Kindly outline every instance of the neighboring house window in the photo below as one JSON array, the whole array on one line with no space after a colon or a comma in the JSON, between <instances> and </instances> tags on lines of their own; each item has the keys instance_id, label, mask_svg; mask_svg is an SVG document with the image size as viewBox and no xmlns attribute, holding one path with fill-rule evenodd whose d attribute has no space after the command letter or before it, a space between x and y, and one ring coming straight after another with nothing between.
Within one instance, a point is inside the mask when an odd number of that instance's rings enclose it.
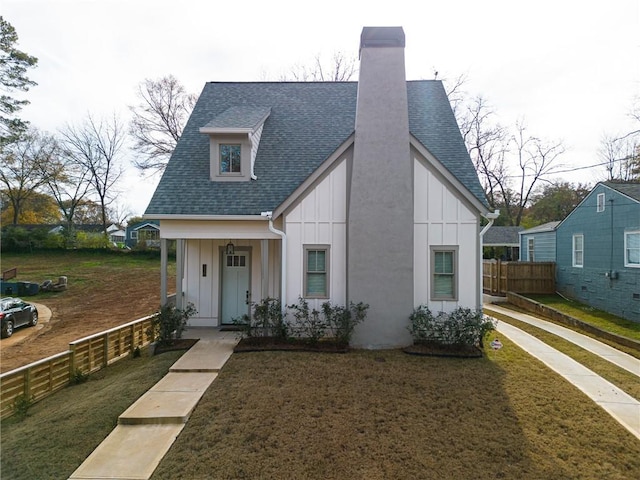
<instances>
[{"instance_id":1,"label":"neighboring house window","mask_svg":"<svg viewBox=\"0 0 640 480\"><path fill-rule=\"evenodd\" d=\"M640 230L638 231L625 232L625 267L640 267Z\"/></svg>"},{"instance_id":2,"label":"neighboring house window","mask_svg":"<svg viewBox=\"0 0 640 480\"><path fill-rule=\"evenodd\" d=\"M138 232L136 231L131 231L130 233L132 241L133 240L137 240L138 238Z\"/></svg>"},{"instance_id":3,"label":"neighboring house window","mask_svg":"<svg viewBox=\"0 0 640 480\"><path fill-rule=\"evenodd\" d=\"M220 152L220 174L226 174L241 173L241 145L220 144L219 148Z\"/></svg>"},{"instance_id":4,"label":"neighboring house window","mask_svg":"<svg viewBox=\"0 0 640 480\"><path fill-rule=\"evenodd\" d=\"M528 241L528 261L533 262L534 260L534 238L529 238Z\"/></svg>"},{"instance_id":5,"label":"neighboring house window","mask_svg":"<svg viewBox=\"0 0 640 480\"><path fill-rule=\"evenodd\" d=\"M573 235L573 267L583 267L584 255L584 239L582 234Z\"/></svg>"},{"instance_id":6,"label":"neighboring house window","mask_svg":"<svg viewBox=\"0 0 640 480\"><path fill-rule=\"evenodd\" d=\"M431 300L457 300L457 284L458 280L457 275L457 247L441 246L431 248Z\"/></svg>"},{"instance_id":7,"label":"neighboring house window","mask_svg":"<svg viewBox=\"0 0 640 480\"><path fill-rule=\"evenodd\" d=\"M605 209L605 194L600 192L597 196L597 212L603 212Z\"/></svg>"},{"instance_id":8,"label":"neighboring house window","mask_svg":"<svg viewBox=\"0 0 640 480\"><path fill-rule=\"evenodd\" d=\"M305 246L304 273L304 286L305 298L329 298L329 246Z\"/></svg>"}]
</instances>

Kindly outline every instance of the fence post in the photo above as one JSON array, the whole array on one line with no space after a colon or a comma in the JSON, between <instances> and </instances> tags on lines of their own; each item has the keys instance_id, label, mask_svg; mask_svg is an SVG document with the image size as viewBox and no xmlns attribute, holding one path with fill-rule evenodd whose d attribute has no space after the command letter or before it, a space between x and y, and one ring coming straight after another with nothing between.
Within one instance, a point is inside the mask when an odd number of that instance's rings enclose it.
<instances>
[{"instance_id":1,"label":"fence post","mask_svg":"<svg viewBox=\"0 0 640 480\"><path fill-rule=\"evenodd\" d=\"M109 333L105 333L103 339L103 356L102 365L103 367L108 365L109 357L109 339L110 335Z\"/></svg>"},{"instance_id":2,"label":"fence post","mask_svg":"<svg viewBox=\"0 0 640 480\"><path fill-rule=\"evenodd\" d=\"M75 352L76 346L73 344L69 344L69 380L70 382L73 377L75 372L75 367L76 357Z\"/></svg>"}]
</instances>

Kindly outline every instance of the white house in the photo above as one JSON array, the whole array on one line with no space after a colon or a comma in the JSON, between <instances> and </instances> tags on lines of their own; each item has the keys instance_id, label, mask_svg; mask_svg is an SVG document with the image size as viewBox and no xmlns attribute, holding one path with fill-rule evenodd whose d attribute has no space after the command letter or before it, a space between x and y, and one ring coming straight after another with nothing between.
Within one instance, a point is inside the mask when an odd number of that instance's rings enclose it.
<instances>
[{"instance_id":1,"label":"white house","mask_svg":"<svg viewBox=\"0 0 640 480\"><path fill-rule=\"evenodd\" d=\"M361 32L359 81L351 82L207 82L146 211L145 218L160 220L161 245L171 238L177 241L177 302L180 307L191 301L199 313L189 321L193 326L221 326L250 311L250 303L268 297L282 298L284 304L294 304L302 296L316 309L327 300L335 305L361 301L370 305L366 321L357 327L351 344L367 348L401 347L412 342L407 328L413 307L426 303L434 311L450 311L457 307L481 308L481 217L488 214L483 191L462 139L441 81L406 81L404 59L405 36L402 27L365 27ZM162 296L167 300L166 251L163 247Z\"/></svg>"}]
</instances>

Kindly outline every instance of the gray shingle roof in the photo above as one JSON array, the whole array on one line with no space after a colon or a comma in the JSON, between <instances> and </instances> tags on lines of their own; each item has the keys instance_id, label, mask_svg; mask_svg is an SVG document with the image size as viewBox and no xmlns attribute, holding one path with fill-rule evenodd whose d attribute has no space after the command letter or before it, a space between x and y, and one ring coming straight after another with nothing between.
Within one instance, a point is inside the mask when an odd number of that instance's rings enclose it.
<instances>
[{"instance_id":1,"label":"gray shingle roof","mask_svg":"<svg viewBox=\"0 0 640 480\"><path fill-rule=\"evenodd\" d=\"M258 215L264 211L273 211L354 132L357 89L357 82L211 82L206 84L144 215ZM441 81L407 81L410 132L485 205L484 194L464 144ZM209 163L209 137L198 130L202 127L244 126L269 109L271 113L265 121L253 172L259 179L246 182L214 182L210 180Z\"/></svg>"},{"instance_id":2,"label":"gray shingle roof","mask_svg":"<svg viewBox=\"0 0 640 480\"><path fill-rule=\"evenodd\" d=\"M631 198L640 202L640 183L624 182L626 183L606 181L608 182L603 182L603 184L621 193L626 195Z\"/></svg>"},{"instance_id":3,"label":"gray shingle roof","mask_svg":"<svg viewBox=\"0 0 640 480\"><path fill-rule=\"evenodd\" d=\"M517 226L491 226L484 235L483 240L483 245L518 245L520 241L519 236L519 232L523 231L525 227Z\"/></svg>"}]
</instances>

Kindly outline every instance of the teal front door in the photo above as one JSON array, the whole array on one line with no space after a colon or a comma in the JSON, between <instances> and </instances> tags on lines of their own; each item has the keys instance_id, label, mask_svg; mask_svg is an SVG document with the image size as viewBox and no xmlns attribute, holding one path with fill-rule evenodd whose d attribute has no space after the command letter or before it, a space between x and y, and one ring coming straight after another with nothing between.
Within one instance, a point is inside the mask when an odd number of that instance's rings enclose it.
<instances>
[{"instance_id":1,"label":"teal front door","mask_svg":"<svg viewBox=\"0 0 640 480\"><path fill-rule=\"evenodd\" d=\"M250 279L249 260L250 256L248 251L237 251L232 254L223 253L222 285L221 306L221 324L234 324L234 319L241 320L242 316L249 313L250 301Z\"/></svg>"}]
</instances>

